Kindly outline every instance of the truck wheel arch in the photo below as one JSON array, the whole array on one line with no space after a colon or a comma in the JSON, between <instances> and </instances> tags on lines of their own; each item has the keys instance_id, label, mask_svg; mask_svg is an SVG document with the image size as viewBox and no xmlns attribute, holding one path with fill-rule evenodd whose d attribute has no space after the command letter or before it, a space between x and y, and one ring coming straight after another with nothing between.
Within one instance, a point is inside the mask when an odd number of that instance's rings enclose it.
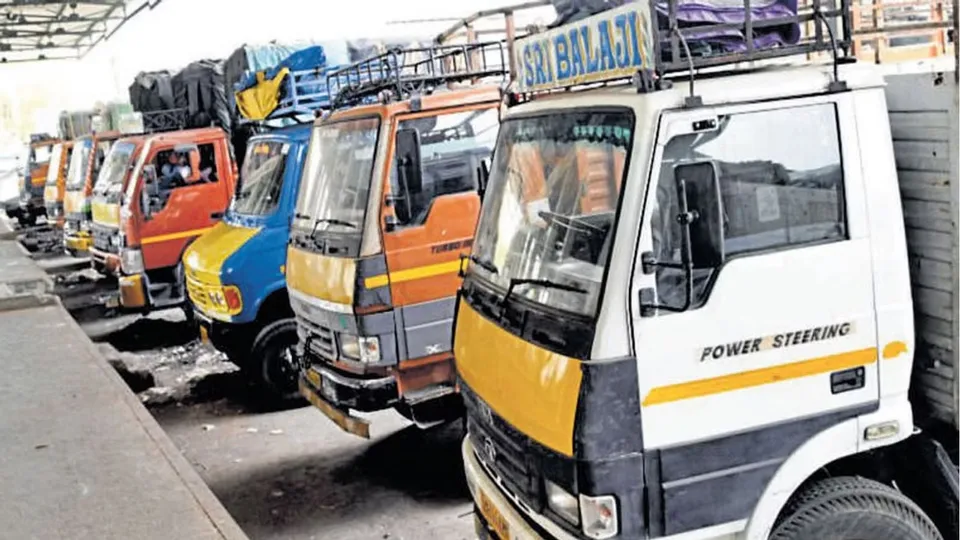
<instances>
[{"instance_id":1,"label":"truck wheel arch","mask_svg":"<svg viewBox=\"0 0 960 540\"><path fill-rule=\"evenodd\" d=\"M257 308L256 321L263 323L267 323L270 321L293 316L293 311L290 305L289 296L284 282L281 282L279 286L274 286L270 292L263 296Z\"/></svg>"},{"instance_id":2,"label":"truck wheel arch","mask_svg":"<svg viewBox=\"0 0 960 540\"><path fill-rule=\"evenodd\" d=\"M767 485L747 522L745 538L767 539L772 532L780 515L795 493L804 486L809 479L826 467L874 448L882 448L905 439L912 432L912 413L908 401L900 403L883 403L878 411L859 417L846 420L822 431L808 440L784 461ZM896 418L907 432L896 438L872 443L864 443L861 438L864 427L879 419L889 419Z\"/></svg>"}]
</instances>

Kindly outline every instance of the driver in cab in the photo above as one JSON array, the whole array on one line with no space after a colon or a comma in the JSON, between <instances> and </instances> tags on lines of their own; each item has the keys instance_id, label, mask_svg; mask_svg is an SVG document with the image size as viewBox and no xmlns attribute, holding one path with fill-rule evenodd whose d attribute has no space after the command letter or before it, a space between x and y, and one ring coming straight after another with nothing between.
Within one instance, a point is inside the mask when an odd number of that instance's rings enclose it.
<instances>
[{"instance_id":1,"label":"driver in cab","mask_svg":"<svg viewBox=\"0 0 960 540\"><path fill-rule=\"evenodd\" d=\"M162 191L169 191L177 187L183 186L191 176L192 172L186 158L182 153L176 152L171 152L168 156L167 161L161 168L161 176L159 180L159 186Z\"/></svg>"}]
</instances>

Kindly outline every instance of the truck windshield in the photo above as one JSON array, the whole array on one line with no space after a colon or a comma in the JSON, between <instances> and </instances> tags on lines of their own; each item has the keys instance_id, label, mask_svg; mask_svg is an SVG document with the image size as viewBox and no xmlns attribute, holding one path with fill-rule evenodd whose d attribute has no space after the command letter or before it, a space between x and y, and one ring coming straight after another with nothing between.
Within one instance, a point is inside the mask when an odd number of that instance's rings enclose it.
<instances>
[{"instance_id":1,"label":"truck windshield","mask_svg":"<svg viewBox=\"0 0 960 540\"><path fill-rule=\"evenodd\" d=\"M31 168L42 165L49 162L51 158L52 146L48 144L49 145L37 146L32 147L29 158L29 164Z\"/></svg>"},{"instance_id":2,"label":"truck windshield","mask_svg":"<svg viewBox=\"0 0 960 540\"><path fill-rule=\"evenodd\" d=\"M248 147L238 187L232 204L231 211L238 214L261 216L269 214L277 207L282 190L285 161L290 148L288 144L281 141L265 141L252 144Z\"/></svg>"},{"instance_id":3,"label":"truck windshield","mask_svg":"<svg viewBox=\"0 0 960 540\"><path fill-rule=\"evenodd\" d=\"M587 316L595 315L605 268L610 255L617 206L635 119L630 111L591 111L583 109L506 121L502 126L475 243L471 273L510 293L510 298L520 298L555 309Z\"/></svg>"},{"instance_id":4,"label":"truck windshield","mask_svg":"<svg viewBox=\"0 0 960 540\"><path fill-rule=\"evenodd\" d=\"M74 150L69 165L67 176L67 182L66 186L67 190L72 191L78 190L83 188L85 183L90 162L90 158L93 144L91 139L85 139L74 145Z\"/></svg>"},{"instance_id":5,"label":"truck windshield","mask_svg":"<svg viewBox=\"0 0 960 540\"><path fill-rule=\"evenodd\" d=\"M117 192L122 188L122 184L129 166L130 167L135 146L133 143L116 143L109 151L105 159L94 187L94 193L99 194L104 194L108 192Z\"/></svg>"},{"instance_id":6,"label":"truck windshield","mask_svg":"<svg viewBox=\"0 0 960 540\"><path fill-rule=\"evenodd\" d=\"M316 227L317 231L328 230L361 230L368 199L379 126L379 118L366 118L323 124L314 129L297 205L297 218L309 221L309 227Z\"/></svg>"},{"instance_id":7,"label":"truck windshield","mask_svg":"<svg viewBox=\"0 0 960 540\"><path fill-rule=\"evenodd\" d=\"M47 173L45 185L50 186L55 186L59 177L61 158L63 151L63 144L57 144L53 146L50 161L50 165L47 171Z\"/></svg>"}]
</instances>

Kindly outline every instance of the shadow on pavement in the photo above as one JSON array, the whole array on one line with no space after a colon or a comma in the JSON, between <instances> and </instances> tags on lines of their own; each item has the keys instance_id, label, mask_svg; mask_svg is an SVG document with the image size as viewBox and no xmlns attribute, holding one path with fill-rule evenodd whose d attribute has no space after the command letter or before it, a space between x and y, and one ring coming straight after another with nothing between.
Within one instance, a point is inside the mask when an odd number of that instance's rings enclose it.
<instances>
[{"instance_id":1,"label":"shadow on pavement","mask_svg":"<svg viewBox=\"0 0 960 540\"><path fill-rule=\"evenodd\" d=\"M101 340L114 346L117 350L125 352L134 352L187 345L198 338L198 331L194 325L186 321L171 321L163 319L142 318L105 337Z\"/></svg>"},{"instance_id":2,"label":"shadow on pavement","mask_svg":"<svg viewBox=\"0 0 960 540\"><path fill-rule=\"evenodd\" d=\"M332 449L322 441L317 441L317 452L311 456L281 462L252 471L246 470L242 476L212 482L210 486L227 509L251 538L266 536L274 537L282 530L306 527L320 531L359 522L371 527L374 523L387 524L416 510L418 505L445 506L469 502L460 455L461 422L453 423L424 432L412 425L373 443L365 450L357 451L356 446Z\"/></svg>"}]
</instances>

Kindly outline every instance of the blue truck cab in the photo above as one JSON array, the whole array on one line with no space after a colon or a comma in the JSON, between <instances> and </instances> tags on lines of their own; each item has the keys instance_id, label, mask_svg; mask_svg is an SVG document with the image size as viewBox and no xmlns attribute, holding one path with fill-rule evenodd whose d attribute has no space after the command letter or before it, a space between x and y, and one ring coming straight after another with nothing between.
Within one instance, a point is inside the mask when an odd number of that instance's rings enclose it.
<instances>
[{"instance_id":1,"label":"blue truck cab","mask_svg":"<svg viewBox=\"0 0 960 540\"><path fill-rule=\"evenodd\" d=\"M183 260L188 294L203 337L272 393L286 395L288 383L295 386L297 367L291 354L297 341L296 327L285 287L284 269L289 228L296 201L298 187L310 137L310 124L280 129L250 138L235 195L221 222L194 242L184 253ZM285 381L289 376L294 382Z\"/></svg>"},{"instance_id":2,"label":"blue truck cab","mask_svg":"<svg viewBox=\"0 0 960 540\"><path fill-rule=\"evenodd\" d=\"M267 399L286 399L298 395L297 385L299 370L295 354L298 339L296 323L287 293L285 278L286 249L301 177L307 156L314 118L330 107L332 95L328 90L327 74L338 66L326 66L321 48L314 46L295 53L273 68L247 76L246 81L237 84L235 97L241 114L257 133L246 141L239 181L232 200L220 223L198 239L183 254L183 264L188 296L203 339L228 356L263 392Z\"/></svg>"}]
</instances>

